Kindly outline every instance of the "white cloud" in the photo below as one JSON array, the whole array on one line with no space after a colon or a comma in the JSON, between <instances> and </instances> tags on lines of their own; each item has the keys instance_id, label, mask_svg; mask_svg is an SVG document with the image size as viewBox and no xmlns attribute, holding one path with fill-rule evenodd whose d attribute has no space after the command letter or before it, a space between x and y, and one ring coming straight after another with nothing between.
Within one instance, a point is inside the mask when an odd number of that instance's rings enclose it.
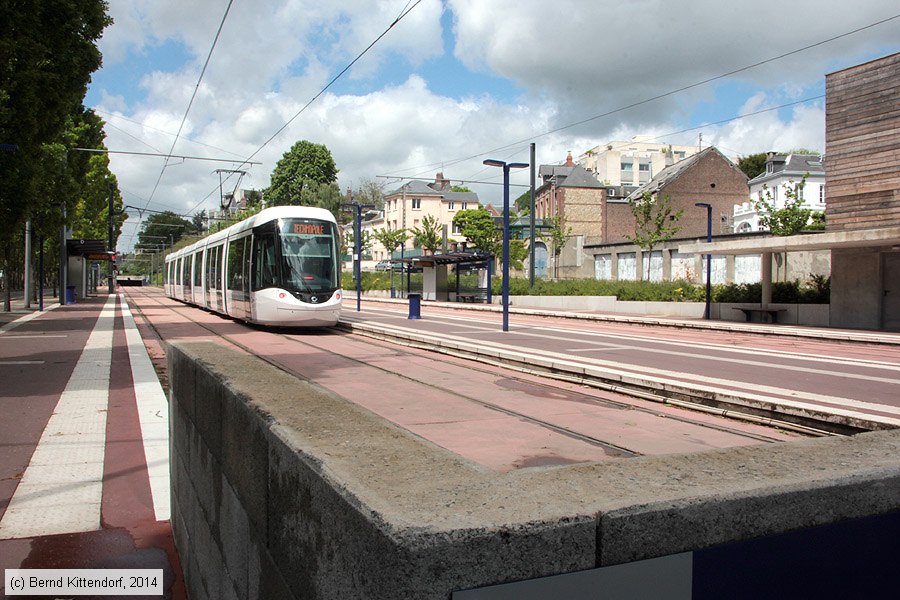
<instances>
[{"instance_id":1,"label":"white cloud","mask_svg":"<svg viewBox=\"0 0 900 600\"><path fill-rule=\"evenodd\" d=\"M888 0L860 0L851 4L802 0L778 5L777 17L756 5L697 0L688 4L654 0L632 3L520 0L425 0L374 46L334 88L325 93L258 154L243 185L264 188L277 161L299 138L325 144L337 159L341 189L384 173L433 177L438 170L453 178L499 180L499 171L482 167L483 152L504 160L528 161L527 141L536 140L539 163L558 162L598 144L639 134L661 135L737 114L746 114L820 93L823 74L899 48L900 19L736 75L725 86L705 85L550 134L546 132L844 33L897 12ZM249 157L402 12L407 0L288 0L276 3L234 2L175 153L220 158ZM97 90L103 117L109 121L107 146L121 150L170 149L228 0L111 0L110 9L116 22L101 41L106 66L131 65L140 76L140 90ZM821 100L665 138L673 143L696 143L698 133L730 155L801 147L824 149L824 108ZM183 210L214 207L219 190L215 168L234 168L240 163L187 162L167 167L149 208ZM145 205L162 170L163 159L116 155L111 160L130 205ZM452 81L467 76L466 67L486 80L497 78L511 80L522 93L515 98L476 91L453 93ZM498 187L476 187L484 200L499 203ZM442 30L445 16L452 16L452 32ZM527 180L526 170L515 174L514 181ZM714 108L715 117L705 118L706 108ZM455 45L443 48L448 35Z\"/></svg>"}]
</instances>

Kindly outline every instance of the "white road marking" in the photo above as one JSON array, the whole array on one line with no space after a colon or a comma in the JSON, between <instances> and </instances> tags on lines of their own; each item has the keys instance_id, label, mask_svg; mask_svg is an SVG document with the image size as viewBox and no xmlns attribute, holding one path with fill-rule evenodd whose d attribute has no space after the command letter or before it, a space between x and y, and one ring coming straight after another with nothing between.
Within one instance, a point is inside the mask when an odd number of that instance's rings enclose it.
<instances>
[{"instance_id":1,"label":"white road marking","mask_svg":"<svg viewBox=\"0 0 900 600\"><path fill-rule=\"evenodd\" d=\"M13 329L43 314L43 312L35 311L0 327L0 334L4 334ZM45 307L44 312L58 308L60 304L53 304Z\"/></svg>"},{"instance_id":2,"label":"white road marking","mask_svg":"<svg viewBox=\"0 0 900 600\"><path fill-rule=\"evenodd\" d=\"M23 538L46 535L91 531L99 529L103 481L103 466L116 296L110 296L103 308L71 376L44 431L36 449L0 523L0 539Z\"/></svg>"},{"instance_id":3,"label":"white road marking","mask_svg":"<svg viewBox=\"0 0 900 600\"><path fill-rule=\"evenodd\" d=\"M124 296L120 294L122 311L141 429L154 509L157 521L169 520L170 516L169 457L169 433L168 402Z\"/></svg>"},{"instance_id":4,"label":"white road marking","mask_svg":"<svg viewBox=\"0 0 900 600\"><path fill-rule=\"evenodd\" d=\"M593 338L632 339L637 341L683 348L712 350L718 352L756 356L763 354L775 358L784 358L807 362L814 362L862 367L896 372L900 372L900 364L880 361L861 359L851 359L759 348L743 349L730 346L697 342L683 342L623 333L608 334L600 332L528 326L517 326L505 334L556 340L561 339L556 335L550 335L549 331ZM691 357L717 361L738 363L744 365L752 365L831 376L835 375L834 369L818 369L773 362L763 362L740 358L730 358L709 354L687 353L679 350L679 356ZM881 378L865 375L842 373L843 377L900 384L900 379L895 377ZM452 333L471 333L471 329L489 332L497 332L496 326L481 326L472 324L470 319L462 319L469 323L468 330ZM672 354L670 350L634 346L629 348L636 352ZM460 320L460 318L441 315L440 318ZM591 346L590 340L583 343ZM579 351L590 351L586 348Z\"/></svg>"},{"instance_id":5,"label":"white road marking","mask_svg":"<svg viewBox=\"0 0 900 600\"><path fill-rule=\"evenodd\" d=\"M460 347L473 347L481 350L492 349L494 355L510 354L521 360L536 364L563 367L571 371L620 380L642 379L664 387L674 381L688 383L696 390L748 399L753 401L774 402L786 406L807 410L811 409L822 410L821 406L800 401L834 404L836 408L828 408L829 412L846 416L888 423L894 426L900 425L900 419L862 413L852 409L868 410L900 415L900 407L848 399L787 389L671 371L638 365L632 366L616 361L606 361L593 358L590 363L572 361L570 356L552 352L525 351L508 345L484 340L478 341L446 335L441 338L451 341ZM400 331L408 337L420 337L428 341L434 341L435 334L407 328L400 328L379 324L375 326ZM735 390L736 386L744 389Z\"/></svg>"}]
</instances>

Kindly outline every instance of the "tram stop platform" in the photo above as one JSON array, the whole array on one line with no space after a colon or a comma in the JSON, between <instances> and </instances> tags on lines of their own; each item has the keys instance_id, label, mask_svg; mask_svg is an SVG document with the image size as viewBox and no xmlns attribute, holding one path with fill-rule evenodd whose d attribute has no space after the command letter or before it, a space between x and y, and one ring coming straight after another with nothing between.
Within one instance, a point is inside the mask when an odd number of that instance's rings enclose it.
<instances>
[{"instance_id":1,"label":"tram stop platform","mask_svg":"<svg viewBox=\"0 0 900 600\"><path fill-rule=\"evenodd\" d=\"M64 307L45 299L45 311L24 307L20 296L13 300L12 311L0 313L0 481L0 569L12 569L157 569L163 572L164 599L187 599L171 531L168 454L168 404L145 346L126 303L121 296L104 294L86 297ZM13 595L4 578L4 598ZM34 597L70 597L65 593Z\"/></svg>"}]
</instances>

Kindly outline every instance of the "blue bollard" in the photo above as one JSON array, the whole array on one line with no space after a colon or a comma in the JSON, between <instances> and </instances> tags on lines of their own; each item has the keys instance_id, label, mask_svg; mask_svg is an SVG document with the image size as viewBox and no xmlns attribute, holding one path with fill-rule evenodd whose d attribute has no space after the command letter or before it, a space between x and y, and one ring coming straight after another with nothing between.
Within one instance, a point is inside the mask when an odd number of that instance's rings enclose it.
<instances>
[{"instance_id":1,"label":"blue bollard","mask_svg":"<svg viewBox=\"0 0 900 600\"><path fill-rule=\"evenodd\" d=\"M409 304L409 314L408 319L421 319L420 314L421 294L415 293L408 294Z\"/></svg>"},{"instance_id":2,"label":"blue bollard","mask_svg":"<svg viewBox=\"0 0 900 600\"><path fill-rule=\"evenodd\" d=\"M67 286L65 296L65 304L75 304L75 296L76 286Z\"/></svg>"}]
</instances>

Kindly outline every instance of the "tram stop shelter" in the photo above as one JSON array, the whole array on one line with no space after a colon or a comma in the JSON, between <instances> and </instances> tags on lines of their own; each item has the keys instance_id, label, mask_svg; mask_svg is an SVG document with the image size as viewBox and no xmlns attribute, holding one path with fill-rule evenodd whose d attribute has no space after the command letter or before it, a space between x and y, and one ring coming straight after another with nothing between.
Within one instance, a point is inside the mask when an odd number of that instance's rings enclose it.
<instances>
[{"instance_id":1,"label":"tram stop shelter","mask_svg":"<svg viewBox=\"0 0 900 600\"><path fill-rule=\"evenodd\" d=\"M422 269L423 277L422 299L439 301L492 302L490 283L495 255L489 253L469 252L446 252L437 254L398 259L393 259L392 263L406 264L413 270ZM477 283L473 285L464 283L460 276L467 272L475 274ZM455 265L455 282L452 286L448 275L448 268Z\"/></svg>"},{"instance_id":2,"label":"tram stop shelter","mask_svg":"<svg viewBox=\"0 0 900 600\"><path fill-rule=\"evenodd\" d=\"M79 239L66 239L67 265L67 302L74 302L76 297L80 299L87 298L88 290L96 287L99 279L99 271L90 267L98 262L114 260L114 252L107 251L107 242L103 240Z\"/></svg>"}]
</instances>

